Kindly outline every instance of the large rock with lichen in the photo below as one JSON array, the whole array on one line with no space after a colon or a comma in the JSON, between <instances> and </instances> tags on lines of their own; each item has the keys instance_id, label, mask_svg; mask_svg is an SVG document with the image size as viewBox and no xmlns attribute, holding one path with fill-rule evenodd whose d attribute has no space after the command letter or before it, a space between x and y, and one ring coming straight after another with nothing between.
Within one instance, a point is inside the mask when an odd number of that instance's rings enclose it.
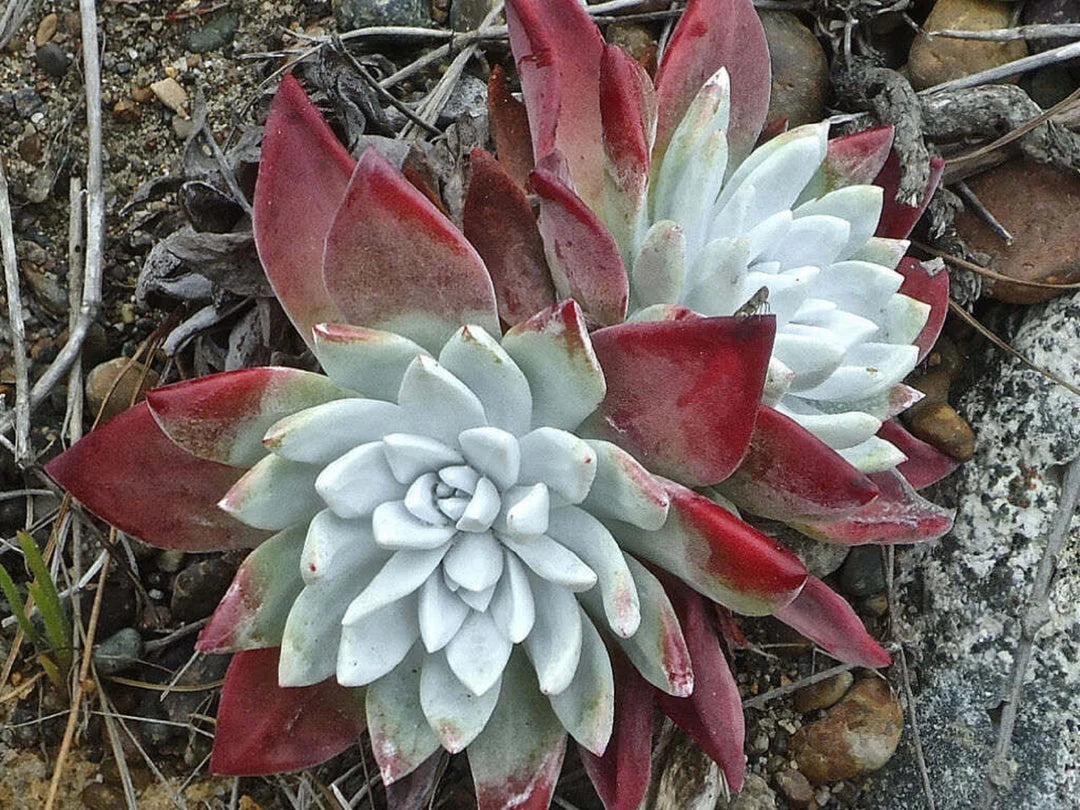
<instances>
[{"instance_id":1,"label":"large rock with lichen","mask_svg":"<svg viewBox=\"0 0 1080 810\"><path fill-rule=\"evenodd\" d=\"M976 807L987 776L1027 602L1059 499L1059 468L1080 454L1080 398L995 349L987 351L977 384L962 399L960 408L979 433L975 457L941 486L959 508L954 532L940 543L900 552L900 598L906 609L898 635L912 640L917 660L913 685L922 744L937 808L948 810ZM993 773L999 788L995 807L1060 810L1080 807L1080 591L1080 521L1075 521L1058 565L1049 600L1049 622L1039 630L1032 660L1025 679L1009 761ZM1067 380L1080 381L1080 294L1023 310L1011 344L1026 356ZM909 736L907 744L873 782L868 806L886 810L918 808L922 789Z\"/></svg>"}]
</instances>

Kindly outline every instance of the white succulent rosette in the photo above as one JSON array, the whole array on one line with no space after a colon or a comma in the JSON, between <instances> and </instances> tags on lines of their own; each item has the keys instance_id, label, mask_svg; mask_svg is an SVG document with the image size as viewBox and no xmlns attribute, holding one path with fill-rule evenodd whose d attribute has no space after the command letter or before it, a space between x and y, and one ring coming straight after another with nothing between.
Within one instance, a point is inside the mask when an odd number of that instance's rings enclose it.
<instances>
[{"instance_id":1,"label":"white succulent rosette","mask_svg":"<svg viewBox=\"0 0 1080 810\"><path fill-rule=\"evenodd\" d=\"M248 526L283 531L259 547L245 565L258 569L257 555L275 558L292 542L303 586L289 606L281 642L278 681L284 687L312 685L331 677L345 687L367 686L367 720L387 782L410 770L438 747L461 751L480 734L496 706L503 677L513 677L515 688L542 692L565 729L586 748L601 753L611 733L614 691L611 664L598 627L620 644L647 680L674 694L688 694L693 684L689 671L673 673L668 660L673 610L654 575L622 550L601 518L650 534L666 523L669 502L648 473L625 452L604 441L587 441L570 432L604 399L604 380L584 329L575 334L562 320L548 316L547 328L525 323L498 341L479 326L462 326L434 357L411 340L391 333L345 326L316 327L315 350L333 384L356 393L298 411L273 424L262 442L271 453L250 468L219 505ZM522 680L522 662L524 653L536 677Z\"/></svg>"},{"instance_id":2,"label":"white succulent rosette","mask_svg":"<svg viewBox=\"0 0 1080 810\"><path fill-rule=\"evenodd\" d=\"M894 414L889 393L916 365L919 349L912 344L927 320L931 307L898 292L904 278L894 269L908 247L908 241L874 237L883 205L883 189L873 185L852 185L825 192L828 123L801 126L770 139L737 165L729 164L726 134L730 107L728 74L721 68L699 91L652 173L648 201L630 219L607 216L630 271L631 319L649 318L651 305L676 303L708 316L734 314L763 288L768 288L767 310L776 316L777 333L764 400L818 436L863 472L882 472L905 459L897 448L874 435L884 419Z\"/></svg>"}]
</instances>

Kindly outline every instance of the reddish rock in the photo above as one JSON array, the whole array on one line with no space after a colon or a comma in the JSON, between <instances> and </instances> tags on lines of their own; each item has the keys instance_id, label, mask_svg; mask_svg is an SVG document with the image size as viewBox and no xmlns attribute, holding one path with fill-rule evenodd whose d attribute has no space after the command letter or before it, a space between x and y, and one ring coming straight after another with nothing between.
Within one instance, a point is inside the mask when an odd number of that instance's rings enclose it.
<instances>
[{"instance_id":1,"label":"reddish rock","mask_svg":"<svg viewBox=\"0 0 1080 810\"><path fill-rule=\"evenodd\" d=\"M847 779L879 769L891 758L899 742L903 728L903 712L887 683L880 678L868 678L857 683L839 703L834 706L822 720L799 729L791 739L790 748L802 774L815 783L833 782Z\"/></svg>"},{"instance_id":2,"label":"reddish rock","mask_svg":"<svg viewBox=\"0 0 1080 810\"><path fill-rule=\"evenodd\" d=\"M133 362L127 358L119 357L101 364L94 368L86 378L85 393L90 415L95 416L102 407L102 421L107 421L144 398L144 392L157 384L158 376L156 372L137 362Z\"/></svg>"},{"instance_id":3,"label":"reddish rock","mask_svg":"<svg viewBox=\"0 0 1080 810\"><path fill-rule=\"evenodd\" d=\"M980 201L1015 239L1009 246L983 222L970 212L961 212L956 219L957 230L971 249L992 256L990 269L1016 280L1064 284L1080 281L1080 242L1077 238L1077 212L1080 208L1080 176L1026 161L1013 161L969 180L968 184ZM990 280L986 288L991 296L1003 302L1025 304L1047 300L1058 295L1058 291Z\"/></svg>"}]
</instances>

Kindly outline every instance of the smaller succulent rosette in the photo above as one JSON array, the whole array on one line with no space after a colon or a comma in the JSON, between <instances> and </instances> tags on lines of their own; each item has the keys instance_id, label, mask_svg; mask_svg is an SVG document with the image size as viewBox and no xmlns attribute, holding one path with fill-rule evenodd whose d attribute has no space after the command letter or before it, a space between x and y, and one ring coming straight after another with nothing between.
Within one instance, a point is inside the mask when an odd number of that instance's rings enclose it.
<instances>
[{"instance_id":1,"label":"smaller succulent rosette","mask_svg":"<svg viewBox=\"0 0 1080 810\"><path fill-rule=\"evenodd\" d=\"M947 309L948 277L906 256L906 237L923 208L895 200L899 171L888 126L830 139L826 122L785 131L778 125L759 143L769 104L769 59L762 25L748 0L693 0L686 5L653 78L631 56L605 41L586 13L574 0L510 0L507 21L525 104L512 97L498 70L489 86L489 108L499 157L475 150L463 226L495 277L501 315L509 322L553 297L574 296L594 324L737 313L768 293L760 307L776 316L777 328L757 438L744 467L721 490L746 511L787 522L816 537L837 542L911 542L936 537L949 527L949 517L913 492L954 469L957 463L909 435L894 418L922 395L901 382L933 344ZM851 498L805 497L813 482L798 483L803 457L817 452L795 426L833 450L833 480L842 473L834 458L845 460L879 496L861 514L851 512ZM921 202L925 206L942 171L937 161ZM539 215L534 217L523 187L539 200ZM770 464L776 472L771 481L761 471Z\"/></svg>"}]
</instances>

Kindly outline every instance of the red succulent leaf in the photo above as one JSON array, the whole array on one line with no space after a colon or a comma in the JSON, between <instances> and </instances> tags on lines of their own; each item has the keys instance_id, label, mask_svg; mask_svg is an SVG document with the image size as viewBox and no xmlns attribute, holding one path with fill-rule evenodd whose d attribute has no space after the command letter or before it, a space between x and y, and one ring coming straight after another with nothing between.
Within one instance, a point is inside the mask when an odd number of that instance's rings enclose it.
<instances>
[{"instance_id":1,"label":"red succulent leaf","mask_svg":"<svg viewBox=\"0 0 1080 810\"><path fill-rule=\"evenodd\" d=\"M566 156L575 191L592 207L598 209L603 193L604 171L599 100L599 77L604 40L578 0L508 0L506 10L511 45L517 65L532 132L533 152L538 160L557 148Z\"/></svg>"},{"instance_id":2,"label":"red succulent leaf","mask_svg":"<svg viewBox=\"0 0 1080 810\"><path fill-rule=\"evenodd\" d=\"M514 97L507 84L505 71L498 65L492 69L488 84L488 113L499 162L507 174L519 188L524 188L534 165L528 115L525 105Z\"/></svg>"},{"instance_id":3,"label":"red succulent leaf","mask_svg":"<svg viewBox=\"0 0 1080 810\"><path fill-rule=\"evenodd\" d=\"M914 342L919 348L919 358L920 362L928 355L939 335L949 308L949 294L950 278L947 270L943 267L935 272L930 272L923 263L913 257L903 257L896 269L905 279L899 290L903 294L929 305L931 310L928 320Z\"/></svg>"},{"instance_id":4,"label":"red succulent leaf","mask_svg":"<svg viewBox=\"0 0 1080 810\"><path fill-rule=\"evenodd\" d=\"M548 262L558 296L575 298L593 324L608 325L622 322L626 314L629 292L628 276L618 248L609 230L593 211L560 176L558 165L560 152L551 152L530 175L530 185L541 201L539 226L547 251Z\"/></svg>"},{"instance_id":5,"label":"red succulent leaf","mask_svg":"<svg viewBox=\"0 0 1080 810\"><path fill-rule=\"evenodd\" d=\"M579 745L580 756L587 774L607 810L638 810L647 791L651 774L651 746L654 708L654 688L643 679L624 656L612 654L612 660L615 682L615 710L613 731L603 756L598 757Z\"/></svg>"},{"instance_id":6,"label":"red succulent leaf","mask_svg":"<svg viewBox=\"0 0 1080 810\"><path fill-rule=\"evenodd\" d=\"M692 659L695 676L695 689L688 698L679 698L657 692L657 701L661 709L699 744L704 752L721 766L728 784L733 792L741 790L745 775L745 758L743 744L745 732L743 710L738 689L709 618L705 602L700 596L677 583L672 583L666 589L678 614Z\"/></svg>"},{"instance_id":7,"label":"red succulent leaf","mask_svg":"<svg viewBox=\"0 0 1080 810\"><path fill-rule=\"evenodd\" d=\"M620 190L634 200L644 199L649 175L651 148L656 126L657 102L652 83L642 66L620 47L613 45L606 45L602 59L600 77L600 106L605 150L612 169L611 176Z\"/></svg>"},{"instance_id":8,"label":"red succulent leaf","mask_svg":"<svg viewBox=\"0 0 1080 810\"><path fill-rule=\"evenodd\" d=\"M871 480L824 443L788 417L765 405L761 405L745 459L737 471L718 488L741 507L761 516L782 520L806 516L842 516L872 501L878 490Z\"/></svg>"},{"instance_id":9,"label":"red succulent leaf","mask_svg":"<svg viewBox=\"0 0 1080 810\"><path fill-rule=\"evenodd\" d=\"M493 287L481 259L454 225L382 155L370 147L362 156L325 241L324 280L331 297L350 322L401 334L436 352L461 324L476 324L497 335L499 331Z\"/></svg>"},{"instance_id":10,"label":"red succulent leaf","mask_svg":"<svg viewBox=\"0 0 1080 810\"><path fill-rule=\"evenodd\" d=\"M505 163L496 160L484 150L477 149L472 152L470 161L471 177L463 211L463 231L485 263L492 279L500 317L506 324L513 326L555 303L555 293L544 252L544 247L533 210L522 189L514 181L504 168Z\"/></svg>"},{"instance_id":11,"label":"red succulent leaf","mask_svg":"<svg viewBox=\"0 0 1080 810\"><path fill-rule=\"evenodd\" d=\"M235 466L251 466L267 453L261 441L268 428L283 417L303 409L347 396L346 392L336 386L325 376L297 369L281 367L259 367L215 374L166 386L147 393L147 401L158 424L170 439L188 452L201 458Z\"/></svg>"},{"instance_id":12,"label":"red succulent leaf","mask_svg":"<svg viewBox=\"0 0 1080 810\"><path fill-rule=\"evenodd\" d=\"M819 646L835 658L843 662L871 668L888 667L891 663L891 656L867 632L862 622L845 599L836 593L820 580L811 576L807 580L803 590L790 605L776 613L776 617Z\"/></svg>"},{"instance_id":13,"label":"red succulent leaf","mask_svg":"<svg viewBox=\"0 0 1080 810\"><path fill-rule=\"evenodd\" d=\"M798 521L796 527L805 534L823 541L849 545L860 545L870 543L913 543L937 539L949 531L953 522L953 511L945 509L921 497L901 474L894 470L868 475L879 489L880 495L868 504L839 519L828 520Z\"/></svg>"},{"instance_id":14,"label":"red succulent leaf","mask_svg":"<svg viewBox=\"0 0 1080 810\"><path fill-rule=\"evenodd\" d=\"M907 459L896 468L915 490L922 489L944 478L959 466L960 462L945 454L908 432L898 420L892 419L883 422L877 436L890 442L906 455Z\"/></svg>"},{"instance_id":15,"label":"red succulent leaf","mask_svg":"<svg viewBox=\"0 0 1080 810\"><path fill-rule=\"evenodd\" d=\"M325 238L346 190L355 162L337 139L295 78L286 74L271 106L265 128L259 172L254 195L253 226L256 246L267 276L286 313L308 345L312 345L311 327L318 322L342 320L340 314L332 302L323 282L322 261Z\"/></svg>"},{"instance_id":16,"label":"red succulent leaf","mask_svg":"<svg viewBox=\"0 0 1080 810\"><path fill-rule=\"evenodd\" d=\"M243 469L197 458L170 440L161 430L144 401L97 428L45 466L46 471L95 514L120 529L156 546L194 552L255 547L271 534L244 525L217 508L216 503L244 473Z\"/></svg>"},{"instance_id":17,"label":"red succulent leaf","mask_svg":"<svg viewBox=\"0 0 1080 810\"><path fill-rule=\"evenodd\" d=\"M785 116L774 119L766 123L763 128L759 136L757 144L759 146L765 143L775 137L789 130L789 118Z\"/></svg>"},{"instance_id":18,"label":"red succulent leaf","mask_svg":"<svg viewBox=\"0 0 1080 810\"><path fill-rule=\"evenodd\" d=\"M918 205L911 205L897 201L896 196L901 176L899 159L894 152L890 154L874 183L884 188L883 208L875 236L880 237L902 239L907 237L916 224L929 203L944 171L944 161L939 158L931 158L929 180Z\"/></svg>"},{"instance_id":19,"label":"red succulent leaf","mask_svg":"<svg viewBox=\"0 0 1080 810\"><path fill-rule=\"evenodd\" d=\"M331 679L312 686L284 688L278 686L279 647L239 652L234 655L225 678L217 721L210 771L218 775L251 776L294 771L318 765L358 742L365 726L361 690L343 688Z\"/></svg>"},{"instance_id":20,"label":"red succulent leaf","mask_svg":"<svg viewBox=\"0 0 1080 810\"><path fill-rule=\"evenodd\" d=\"M591 339L607 381L607 396L588 424L596 436L619 444L652 471L673 478L689 486L711 485L727 478L742 460L753 432L755 409L761 395L775 331L775 318L770 315L744 318L726 317L696 318L656 322L625 323L595 332Z\"/></svg>"},{"instance_id":21,"label":"red succulent leaf","mask_svg":"<svg viewBox=\"0 0 1080 810\"><path fill-rule=\"evenodd\" d=\"M396 810L423 810L432 806L431 798L444 772L444 766L449 754L442 750L438 750L410 773L391 783L384 785L387 798L387 807Z\"/></svg>"},{"instance_id":22,"label":"red succulent leaf","mask_svg":"<svg viewBox=\"0 0 1080 810\"><path fill-rule=\"evenodd\" d=\"M720 67L725 67L730 75L731 98L730 124L727 135L730 153L729 165L735 166L750 153L765 123L771 88L771 67L763 28L751 0L690 0L671 38L657 72L656 83L659 105L656 154L662 155L672 135L699 89Z\"/></svg>"},{"instance_id":23,"label":"red succulent leaf","mask_svg":"<svg viewBox=\"0 0 1080 810\"><path fill-rule=\"evenodd\" d=\"M729 511L711 500L674 482L662 479L670 498L668 520L659 531L651 532L623 523L613 523L613 532L625 549L681 579L691 587L709 598L743 614L754 615L770 614L787 604L797 595L806 577L806 569L798 558L774 539L758 531Z\"/></svg>"},{"instance_id":24,"label":"red succulent leaf","mask_svg":"<svg viewBox=\"0 0 1080 810\"><path fill-rule=\"evenodd\" d=\"M829 139L827 153L821 169L824 174L825 184L822 194L832 190L852 185L871 184L878 177L890 154L894 133L893 126L881 126ZM895 187L891 191L895 198Z\"/></svg>"}]
</instances>

